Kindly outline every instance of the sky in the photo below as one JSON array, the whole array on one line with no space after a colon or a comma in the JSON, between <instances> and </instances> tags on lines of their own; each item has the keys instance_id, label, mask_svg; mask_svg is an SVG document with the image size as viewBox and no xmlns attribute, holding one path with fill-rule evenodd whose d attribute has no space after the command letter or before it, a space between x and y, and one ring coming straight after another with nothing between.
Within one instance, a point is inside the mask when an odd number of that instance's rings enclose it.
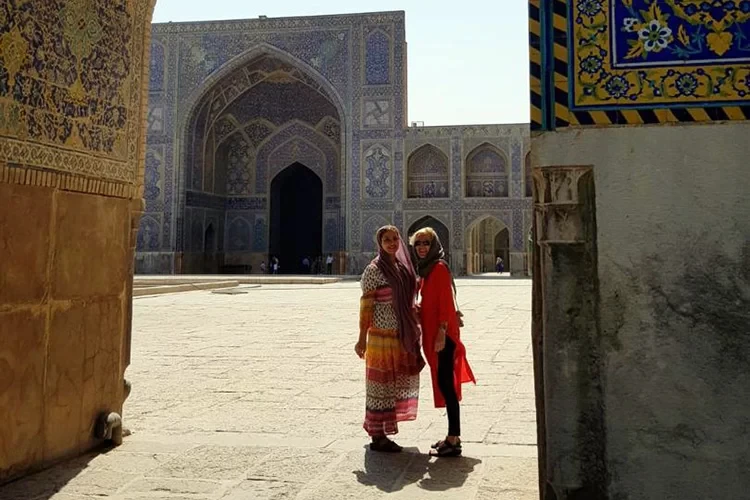
<instances>
[{"instance_id":1,"label":"sky","mask_svg":"<svg viewBox=\"0 0 750 500\"><path fill-rule=\"evenodd\" d=\"M285 0L272 2L247 0L157 0L153 22L215 20L253 18L263 15L274 17L339 14L399 10L406 11L406 38L408 45L408 121L423 121L426 126L503 123L527 123L529 119L528 36L528 2L524 0L468 0L464 1L430 0L327 0L323 1Z\"/></svg>"}]
</instances>

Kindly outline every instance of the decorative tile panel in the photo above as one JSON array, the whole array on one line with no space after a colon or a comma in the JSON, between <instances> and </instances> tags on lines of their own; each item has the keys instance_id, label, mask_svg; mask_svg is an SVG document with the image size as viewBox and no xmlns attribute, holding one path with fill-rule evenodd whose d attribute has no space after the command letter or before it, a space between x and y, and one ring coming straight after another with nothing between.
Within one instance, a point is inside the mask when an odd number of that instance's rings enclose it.
<instances>
[{"instance_id":1,"label":"decorative tile panel","mask_svg":"<svg viewBox=\"0 0 750 500\"><path fill-rule=\"evenodd\" d=\"M524 216L522 210L518 209L514 209L513 212L512 239L512 250L518 252L524 252Z\"/></svg>"},{"instance_id":2,"label":"decorative tile panel","mask_svg":"<svg viewBox=\"0 0 750 500\"><path fill-rule=\"evenodd\" d=\"M710 2L705 0L614 0L610 6L612 47L612 68L686 65L713 65L724 66L735 63L750 64L750 0ZM579 8L577 15L586 15L586 9Z\"/></svg>"},{"instance_id":3,"label":"decorative tile panel","mask_svg":"<svg viewBox=\"0 0 750 500\"><path fill-rule=\"evenodd\" d=\"M245 135L240 133L235 133L225 142L217 153L226 167L226 193L230 196L247 195L251 194L251 184L253 179L251 162L254 158L251 144L247 139Z\"/></svg>"},{"instance_id":4,"label":"decorative tile panel","mask_svg":"<svg viewBox=\"0 0 750 500\"><path fill-rule=\"evenodd\" d=\"M256 216L253 228L253 238L252 247L254 252L265 252L268 246L267 239L268 229L266 219L264 216Z\"/></svg>"},{"instance_id":5,"label":"decorative tile panel","mask_svg":"<svg viewBox=\"0 0 750 500\"><path fill-rule=\"evenodd\" d=\"M367 98L363 100L363 121L362 126L369 129L388 128L393 127L392 101L389 99L381 99Z\"/></svg>"},{"instance_id":6,"label":"decorative tile panel","mask_svg":"<svg viewBox=\"0 0 750 500\"><path fill-rule=\"evenodd\" d=\"M750 119L750 1L658 0L532 0L530 10L532 128L549 130L559 127L591 125L632 124Z\"/></svg>"},{"instance_id":7,"label":"decorative tile panel","mask_svg":"<svg viewBox=\"0 0 750 500\"><path fill-rule=\"evenodd\" d=\"M147 205L152 204L159 201L161 197L163 181L164 157L164 146L149 146L146 152L145 164L144 195Z\"/></svg>"},{"instance_id":8,"label":"decorative tile panel","mask_svg":"<svg viewBox=\"0 0 750 500\"><path fill-rule=\"evenodd\" d=\"M152 252L160 250L160 224L158 220L159 214L154 215L148 214L141 217L139 230L137 240L137 251L142 252Z\"/></svg>"},{"instance_id":9,"label":"decorative tile panel","mask_svg":"<svg viewBox=\"0 0 750 500\"><path fill-rule=\"evenodd\" d=\"M166 65L166 49L164 45L156 39L152 39L151 48L151 53L149 77L150 76L149 87L150 92L163 90L164 86L164 80Z\"/></svg>"},{"instance_id":10,"label":"decorative tile panel","mask_svg":"<svg viewBox=\"0 0 750 500\"><path fill-rule=\"evenodd\" d=\"M263 197L231 197L226 199L226 210L230 211L235 210L266 210L267 206L267 199Z\"/></svg>"},{"instance_id":11,"label":"decorative tile panel","mask_svg":"<svg viewBox=\"0 0 750 500\"><path fill-rule=\"evenodd\" d=\"M391 187L392 181L392 166L391 154L389 148L383 144L377 143L368 148L363 154L364 182L364 194L365 198L381 199L392 198L392 193Z\"/></svg>"},{"instance_id":12,"label":"decorative tile panel","mask_svg":"<svg viewBox=\"0 0 750 500\"><path fill-rule=\"evenodd\" d=\"M239 216L231 219L228 218L229 222L227 230L226 241L225 245L228 251L232 252L243 251L249 251L251 247L250 241L252 232L250 223L244 218Z\"/></svg>"},{"instance_id":13,"label":"decorative tile panel","mask_svg":"<svg viewBox=\"0 0 750 500\"><path fill-rule=\"evenodd\" d=\"M127 8L113 9L108 0L88 0L70 1L51 0L43 2L4 2L0 15L0 161L131 183L138 183L138 150L140 145L143 54L149 52L144 46L146 20L150 13L150 2L127 2Z\"/></svg>"},{"instance_id":14,"label":"decorative tile panel","mask_svg":"<svg viewBox=\"0 0 750 500\"><path fill-rule=\"evenodd\" d=\"M159 94L152 94L149 98L149 103L147 115L147 132L150 137L153 138L163 135L165 131L165 107L163 101L163 96Z\"/></svg>"},{"instance_id":15,"label":"decorative tile panel","mask_svg":"<svg viewBox=\"0 0 750 500\"><path fill-rule=\"evenodd\" d=\"M192 191L187 191L186 194L185 204L189 207L197 207L214 209L219 210L223 210L225 205L225 198L222 196L214 195L207 193Z\"/></svg>"},{"instance_id":16,"label":"decorative tile panel","mask_svg":"<svg viewBox=\"0 0 750 500\"><path fill-rule=\"evenodd\" d=\"M389 35L381 29L375 29L367 34L365 45L365 83L368 85L384 85L390 83L391 49L391 39Z\"/></svg>"},{"instance_id":17,"label":"decorative tile panel","mask_svg":"<svg viewBox=\"0 0 750 500\"><path fill-rule=\"evenodd\" d=\"M715 2L679 0L612 0L609 4L603 0L571 1L571 22L578 38L589 42L571 45L573 66L572 93L572 109L586 109L604 106L656 105L726 103L742 101L750 94L750 43L746 38L750 33L750 2Z\"/></svg>"},{"instance_id":18,"label":"decorative tile panel","mask_svg":"<svg viewBox=\"0 0 750 500\"><path fill-rule=\"evenodd\" d=\"M330 253L342 250L341 249L339 238L339 232L340 222L334 217L327 217L324 227L324 234L325 236L323 248L323 253Z\"/></svg>"}]
</instances>

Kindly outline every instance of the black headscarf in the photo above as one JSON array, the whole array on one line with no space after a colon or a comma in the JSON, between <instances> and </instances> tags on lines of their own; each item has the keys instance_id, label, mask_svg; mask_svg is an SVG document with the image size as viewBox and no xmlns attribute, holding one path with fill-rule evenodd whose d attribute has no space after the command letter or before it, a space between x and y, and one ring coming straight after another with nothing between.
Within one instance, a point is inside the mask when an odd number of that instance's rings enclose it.
<instances>
[{"instance_id":1,"label":"black headscarf","mask_svg":"<svg viewBox=\"0 0 750 500\"><path fill-rule=\"evenodd\" d=\"M456 294L456 287L450 267L445 258L445 252L437 233L433 233L429 251L425 258L420 259L417 254L414 246L410 246L410 253L417 272L421 278L426 278L438 262L442 262L450 272L454 298Z\"/></svg>"}]
</instances>

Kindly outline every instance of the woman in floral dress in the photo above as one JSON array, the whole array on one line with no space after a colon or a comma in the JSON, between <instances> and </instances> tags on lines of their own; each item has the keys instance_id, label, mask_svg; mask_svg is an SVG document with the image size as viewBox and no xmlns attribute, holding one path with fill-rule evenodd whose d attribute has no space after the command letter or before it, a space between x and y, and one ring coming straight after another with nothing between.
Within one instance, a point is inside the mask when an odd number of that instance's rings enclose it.
<instances>
[{"instance_id":1,"label":"woman in floral dress","mask_svg":"<svg viewBox=\"0 0 750 500\"><path fill-rule=\"evenodd\" d=\"M419 391L419 374L425 365L421 352L421 333L415 307L417 283L415 272L403 241L397 228L393 226L384 226L376 232L379 254L365 269L361 279L362 296L360 303L360 335L354 350L358 356L366 361L366 407L364 428L372 440L370 447L372 451L399 452L403 449L386 436L398 433L398 422L416 420Z\"/></svg>"}]
</instances>

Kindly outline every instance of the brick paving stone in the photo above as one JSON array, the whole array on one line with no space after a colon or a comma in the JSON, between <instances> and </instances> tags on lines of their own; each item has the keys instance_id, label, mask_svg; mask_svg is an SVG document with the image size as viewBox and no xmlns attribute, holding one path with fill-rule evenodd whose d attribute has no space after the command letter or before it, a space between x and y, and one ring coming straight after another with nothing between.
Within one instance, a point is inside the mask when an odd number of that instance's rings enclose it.
<instances>
[{"instance_id":1,"label":"brick paving stone","mask_svg":"<svg viewBox=\"0 0 750 500\"><path fill-rule=\"evenodd\" d=\"M418 420L401 424L397 441L406 448L401 456L369 453L362 423L364 408L364 367L353 351L358 325L359 283L351 281L325 285L265 285L236 296L201 291L136 298L134 302L132 363L126 375L134 387L124 409L124 420L133 433L120 448L71 461L0 489L0 500L111 498L116 500L147 499L359 499L534 499L537 495L534 398L530 338L531 285L529 280L485 279L458 279L458 297L466 322L462 335L479 384L465 386L462 413L464 457L439 460L426 455L430 444L443 436L448 427L444 411L433 408L429 372L423 372Z\"/></svg>"}]
</instances>

